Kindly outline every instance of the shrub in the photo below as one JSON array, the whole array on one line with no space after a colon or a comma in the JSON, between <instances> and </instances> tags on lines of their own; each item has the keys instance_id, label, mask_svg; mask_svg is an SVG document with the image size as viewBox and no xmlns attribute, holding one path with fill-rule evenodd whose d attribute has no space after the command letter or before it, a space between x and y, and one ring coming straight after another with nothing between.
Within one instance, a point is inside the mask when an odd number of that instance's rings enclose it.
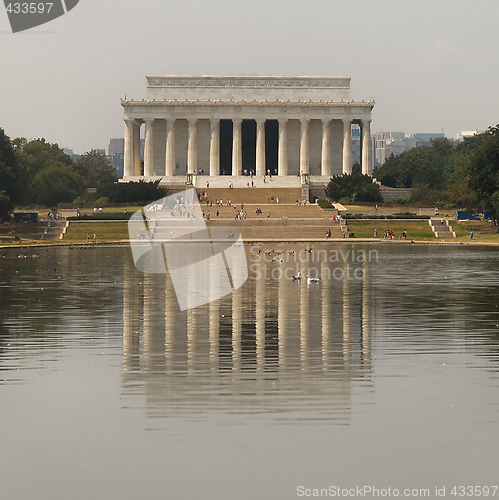
<instances>
[{"instance_id":1,"label":"shrub","mask_svg":"<svg viewBox=\"0 0 499 500\"><path fill-rule=\"evenodd\" d=\"M363 175L359 173L353 173L351 174L337 175L332 177L329 182L327 188L328 197L332 199L340 199L348 197L355 201L378 202L382 201L382 199L378 184L374 182L372 177L368 175Z\"/></svg>"},{"instance_id":2,"label":"shrub","mask_svg":"<svg viewBox=\"0 0 499 500\"><path fill-rule=\"evenodd\" d=\"M98 185L96 194L98 198L105 197L109 199L111 203L124 203L131 202L135 203L142 202L149 202L157 200L167 195L167 189L159 186L160 179L150 182L143 181L123 183L110 183Z\"/></svg>"},{"instance_id":3,"label":"shrub","mask_svg":"<svg viewBox=\"0 0 499 500\"><path fill-rule=\"evenodd\" d=\"M322 199L321 199L317 201L317 205L318 204L320 208L324 209L333 208L333 205L329 201Z\"/></svg>"},{"instance_id":4,"label":"shrub","mask_svg":"<svg viewBox=\"0 0 499 500\"><path fill-rule=\"evenodd\" d=\"M95 205L98 206L105 206L109 205L110 201L108 197L100 197L95 201Z\"/></svg>"},{"instance_id":5,"label":"shrub","mask_svg":"<svg viewBox=\"0 0 499 500\"><path fill-rule=\"evenodd\" d=\"M393 201L394 204L408 204L409 202L408 198L395 198Z\"/></svg>"}]
</instances>

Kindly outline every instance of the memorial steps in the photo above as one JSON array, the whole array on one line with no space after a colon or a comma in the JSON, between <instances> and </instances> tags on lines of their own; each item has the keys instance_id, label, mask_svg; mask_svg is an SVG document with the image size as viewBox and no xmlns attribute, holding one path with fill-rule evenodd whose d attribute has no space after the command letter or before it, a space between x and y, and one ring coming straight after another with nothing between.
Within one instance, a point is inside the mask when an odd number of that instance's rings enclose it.
<instances>
[{"instance_id":1,"label":"memorial steps","mask_svg":"<svg viewBox=\"0 0 499 500\"><path fill-rule=\"evenodd\" d=\"M296 218L284 219L274 219L265 217L260 219L252 218L244 220L225 219L221 218L215 219L211 219L206 222L208 228L218 228L222 227L227 228L227 239L232 228L239 230L245 242L258 241L293 242L310 240L315 241L326 240L326 232L331 229L331 239L343 239L343 230L348 236L348 229L344 226L339 224L331 219L300 219ZM170 240L170 229L175 234L175 226L171 224L167 228L163 227L154 227L154 240ZM181 227L185 230L185 222Z\"/></svg>"},{"instance_id":2,"label":"memorial steps","mask_svg":"<svg viewBox=\"0 0 499 500\"><path fill-rule=\"evenodd\" d=\"M267 215L270 215L270 218L278 220L287 219L316 219L320 220L324 219L324 213L322 209L316 205L299 206L294 204L245 204L242 211L246 213L246 219L267 219ZM236 209L231 206L224 205L220 207L214 204L211 207L201 203L201 208L204 212L206 217L210 211L210 217L213 221L218 218L228 220L234 220L241 209L240 205L236 204ZM256 213L257 209L262 210L261 214ZM216 215L217 209L219 212L219 216Z\"/></svg>"},{"instance_id":3,"label":"memorial steps","mask_svg":"<svg viewBox=\"0 0 499 500\"><path fill-rule=\"evenodd\" d=\"M244 242L257 241L272 241L285 242L313 240L315 241L326 240L326 231L331 230L331 239L343 239L343 227L329 219L316 220L298 219L274 219L265 217L260 219L233 220L230 225L238 229L241 233ZM211 220L207 222L208 228L219 226L227 226L229 222L221 220ZM347 229L344 233L348 234Z\"/></svg>"},{"instance_id":4,"label":"memorial steps","mask_svg":"<svg viewBox=\"0 0 499 500\"><path fill-rule=\"evenodd\" d=\"M221 206L214 204L210 206L200 204L205 214L205 220L208 228L216 228L221 227L234 228L240 231L244 242L271 241L281 242L312 241L326 241L326 231L331 230L331 239L343 239L343 231L348 238L348 229L343 220L341 225L331 218L338 213L334 210L328 211L327 216L319 206L310 204L300 206L295 204L268 203L254 204L245 203L243 210L246 214L246 219L235 219L240 208L240 204L235 208L225 205ZM167 228L158 226L154 227L154 238L160 240L170 238L170 231L172 227L175 234L175 227L170 223ZM261 215L256 213L257 208L262 210ZM230 233L230 229L227 229L227 237ZM183 220L180 224L185 227ZM215 215L218 209L219 215ZM208 211L210 215L208 221Z\"/></svg>"},{"instance_id":5,"label":"memorial steps","mask_svg":"<svg viewBox=\"0 0 499 500\"><path fill-rule=\"evenodd\" d=\"M271 189L245 188L213 188L198 188L197 191L201 196L204 191L208 191L208 199L213 202L214 207L217 200L222 199L225 205L229 199L232 204L240 205L241 203L248 204L269 204L276 205L276 199L279 198L279 203L295 204L297 200L301 200L301 188L275 188ZM201 198L201 205L206 206L206 198ZM271 197L274 197L274 201L271 201Z\"/></svg>"}]
</instances>

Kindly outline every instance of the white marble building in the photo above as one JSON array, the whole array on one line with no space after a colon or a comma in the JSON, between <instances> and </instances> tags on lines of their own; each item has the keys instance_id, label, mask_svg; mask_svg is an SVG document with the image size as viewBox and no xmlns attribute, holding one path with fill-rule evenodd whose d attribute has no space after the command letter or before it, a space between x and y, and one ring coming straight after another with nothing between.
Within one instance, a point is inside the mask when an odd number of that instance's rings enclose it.
<instances>
[{"instance_id":1,"label":"white marble building","mask_svg":"<svg viewBox=\"0 0 499 500\"><path fill-rule=\"evenodd\" d=\"M235 187L246 186L248 178L245 174L254 173L253 179L262 188L262 178L270 172L276 185L326 184L331 175L351 172L352 163L351 128L353 123L361 126L362 173L372 173L372 152L370 126L373 101L351 101L350 96L350 77L240 76L171 76L149 75L147 79L147 100L122 100L125 117L125 138L124 181L162 178L162 183L170 185L190 183L203 187L207 181L213 187L232 181ZM144 125L145 146L143 174L140 159L140 128Z\"/></svg>"}]
</instances>

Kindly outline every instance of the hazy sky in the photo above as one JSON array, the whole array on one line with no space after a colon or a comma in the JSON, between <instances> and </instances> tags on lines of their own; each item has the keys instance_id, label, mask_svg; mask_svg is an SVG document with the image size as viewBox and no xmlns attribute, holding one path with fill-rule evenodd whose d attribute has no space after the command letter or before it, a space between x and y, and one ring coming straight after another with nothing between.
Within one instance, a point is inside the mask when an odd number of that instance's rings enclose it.
<instances>
[{"instance_id":1,"label":"hazy sky","mask_svg":"<svg viewBox=\"0 0 499 500\"><path fill-rule=\"evenodd\" d=\"M358 100L375 98L372 131L443 132L450 137L463 130L484 129L499 122L499 2L495 0L221 0L80 0L79 4L64 16L27 32L12 34L5 9L0 4L0 125L10 137L44 138L81 153L92 148L107 148L110 137L124 137L123 111L119 97L140 99L146 96L145 74L205 74L348 75L352 76L352 98Z\"/></svg>"}]
</instances>

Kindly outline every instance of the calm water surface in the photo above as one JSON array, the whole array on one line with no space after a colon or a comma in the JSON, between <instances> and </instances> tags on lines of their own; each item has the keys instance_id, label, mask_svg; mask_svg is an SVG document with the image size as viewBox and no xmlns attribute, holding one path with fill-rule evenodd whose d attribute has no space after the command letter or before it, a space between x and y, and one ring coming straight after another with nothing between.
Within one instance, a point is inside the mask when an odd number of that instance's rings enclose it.
<instances>
[{"instance_id":1,"label":"calm water surface","mask_svg":"<svg viewBox=\"0 0 499 500\"><path fill-rule=\"evenodd\" d=\"M240 290L211 304L180 312L169 276L139 274L135 269L130 251L124 247L99 247L95 249L48 249L22 259L10 250L0 262L0 499L297 499L297 487L312 488L371 486L379 488L428 488L433 498L436 488L446 486L446 497L454 485L490 486L499 484L499 251L490 247L331 244L314 246L311 253L299 252L306 247L283 245L283 263L265 261L255 248L247 248L251 277ZM315 284L284 279L299 270L322 273L323 280ZM192 290L213 284L198 283L194 275L186 285ZM261 246L264 252L277 246Z\"/></svg>"}]
</instances>

